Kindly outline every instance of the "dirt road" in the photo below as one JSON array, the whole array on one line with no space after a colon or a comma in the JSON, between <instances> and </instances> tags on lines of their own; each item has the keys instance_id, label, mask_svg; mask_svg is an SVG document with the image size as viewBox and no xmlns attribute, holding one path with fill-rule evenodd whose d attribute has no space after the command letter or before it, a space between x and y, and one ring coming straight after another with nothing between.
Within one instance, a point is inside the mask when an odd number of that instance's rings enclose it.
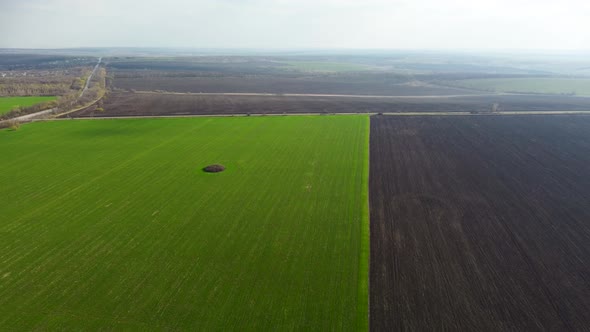
<instances>
[{"instance_id":1,"label":"dirt road","mask_svg":"<svg viewBox=\"0 0 590 332\"><path fill-rule=\"evenodd\" d=\"M90 75L87 79L85 85L78 98L81 98L85 92L86 92L89 87L90 82L93 77L98 69L100 65L102 58L103 57L99 57L98 60L98 61Z\"/></svg>"},{"instance_id":2,"label":"dirt road","mask_svg":"<svg viewBox=\"0 0 590 332\"><path fill-rule=\"evenodd\" d=\"M203 117L246 117L250 116L254 117L265 116L310 116L351 115L377 115L377 113L369 113L359 112L357 113L330 113L329 115L317 113L288 113L284 114L274 113L265 114L261 113L243 114L198 114L176 115L143 115L121 116L82 117L54 118L49 120L97 120L120 119L160 118L180 118ZM487 113L455 112L414 112L384 113L378 114L384 116L424 116L428 117L447 116L499 116L522 115L527 115L531 116L536 115L590 115L590 110L588 111L521 111L515 112L509 111L505 112Z\"/></svg>"}]
</instances>

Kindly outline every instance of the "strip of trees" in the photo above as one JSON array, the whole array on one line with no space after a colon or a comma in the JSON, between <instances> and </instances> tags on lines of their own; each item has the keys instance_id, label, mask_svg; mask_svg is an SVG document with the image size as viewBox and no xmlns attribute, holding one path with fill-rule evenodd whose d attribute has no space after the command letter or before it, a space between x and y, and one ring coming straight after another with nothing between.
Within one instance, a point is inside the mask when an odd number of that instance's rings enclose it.
<instances>
[{"instance_id":1,"label":"strip of trees","mask_svg":"<svg viewBox=\"0 0 590 332\"><path fill-rule=\"evenodd\" d=\"M71 90L70 84L59 83L37 84L18 83L16 84L0 84L0 96L4 97L11 96L58 96L66 94Z\"/></svg>"}]
</instances>

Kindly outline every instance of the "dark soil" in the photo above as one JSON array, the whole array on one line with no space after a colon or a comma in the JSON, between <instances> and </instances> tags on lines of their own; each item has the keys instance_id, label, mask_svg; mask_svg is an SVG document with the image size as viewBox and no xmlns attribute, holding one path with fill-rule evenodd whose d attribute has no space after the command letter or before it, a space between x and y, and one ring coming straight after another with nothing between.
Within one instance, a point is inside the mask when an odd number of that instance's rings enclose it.
<instances>
[{"instance_id":1,"label":"dark soil","mask_svg":"<svg viewBox=\"0 0 590 332\"><path fill-rule=\"evenodd\" d=\"M151 91L162 90L170 92L215 93L268 93L323 94L385 95L432 95L465 94L478 93L475 91L452 87L420 86L412 86L395 76L379 74L336 74L332 75L310 75L288 76L283 75L275 76L260 75L252 76L247 75L241 76L203 77L127 77L115 76L114 87L122 89L131 89L139 91Z\"/></svg>"},{"instance_id":2,"label":"dark soil","mask_svg":"<svg viewBox=\"0 0 590 332\"><path fill-rule=\"evenodd\" d=\"M490 111L493 103L499 103L502 110L506 111L533 110L537 111L576 110L590 110L590 98L581 98L557 96L507 96L485 97L445 98L369 98L329 97L271 96L238 96L186 95L172 94L113 92L103 102L104 112L96 112L94 106L70 115L77 117L97 117L151 115L194 115L217 114L248 114L319 113L365 113L394 112L452 112L456 111L471 112L483 112Z\"/></svg>"},{"instance_id":3,"label":"dark soil","mask_svg":"<svg viewBox=\"0 0 590 332\"><path fill-rule=\"evenodd\" d=\"M221 172L225 170L225 166L218 164L212 164L214 165L209 165L203 168L203 171L211 173L216 173Z\"/></svg>"},{"instance_id":4,"label":"dark soil","mask_svg":"<svg viewBox=\"0 0 590 332\"><path fill-rule=\"evenodd\" d=\"M113 90L104 101L105 112L94 112L92 107L71 115L77 117L94 116L98 117L159 115L258 114L307 113L367 113L410 112L490 112L493 104L498 103L502 111L532 110L537 111L590 110L590 98L557 95L551 96L536 95L514 96L509 95L493 96L477 96L483 92L449 86L447 81L461 78L516 77L523 74L518 69L498 74L484 74L489 71L471 66L428 66L423 68L428 74L402 74L388 71L326 72L305 72L287 69L279 63L285 59L261 57L190 57L156 60L148 58L105 58L110 78L109 87ZM399 96L396 98L365 98L304 96L286 96L286 94ZM388 60L379 58L366 59L353 56L348 60L366 62L387 66ZM248 96L206 95L206 93L256 93L271 94L266 96ZM445 98L454 95L465 96ZM319 57L318 61L328 60ZM299 60L310 60L304 57Z\"/></svg>"},{"instance_id":5,"label":"dark soil","mask_svg":"<svg viewBox=\"0 0 590 332\"><path fill-rule=\"evenodd\" d=\"M370 172L371 254L370 289L370 324L373 331L429 331L433 330L476 331L587 330L590 320L590 166L590 116L417 117L396 117L378 116L371 119Z\"/></svg>"}]
</instances>

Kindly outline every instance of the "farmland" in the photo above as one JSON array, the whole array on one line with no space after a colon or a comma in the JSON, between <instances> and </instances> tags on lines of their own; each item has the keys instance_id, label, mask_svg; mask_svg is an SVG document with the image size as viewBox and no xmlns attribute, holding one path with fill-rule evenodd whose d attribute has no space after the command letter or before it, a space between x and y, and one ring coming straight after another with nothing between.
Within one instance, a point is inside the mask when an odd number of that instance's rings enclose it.
<instances>
[{"instance_id":1,"label":"farmland","mask_svg":"<svg viewBox=\"0 0 590 332\"><path fill-rule=\"evenodd\" d=\"M19 125L14 119L3 122L0 132L0 330L282 330L427 331L584 330L590 321L590 245L590 117L569 114L590 112L584 79L575 71L588 60L567 64L524 61L518 57L399 53L299 55L214 55L186 50L85 49L79 56L68 50L28 55L0 54L0 96L59 96L54 113L42 116L50 121ZM0 113L0 120L37 112L39 105L18 112Z\"/></svg>"},{"instance_id":2,"label":"farmland","mask_svg":"<svg viewBox=\"0 0 590 332\"><path fill-rule=\"evenodd\" d=\"M268 95L263 96L249 95L217 95L195 94L147 93L111 92L101 101L104 111L95 111L96 105L71 115L77 117L87 117L177 115L252 114L335 113L368 113L391 112L469 112L474 111L489 112L493 103L499 103L503 111L537 111L590 110L590 98L562 96L490 96L447 98L443 97L433 98L414 97L410 98L370 98Z\"/></svg>"},{"instance_id":3,"label":"farmland","mask_svg":"<svg viewBox=\"0 0 590 332\"><path fill-rule=\"evenodd\" d=\"M400 117L382 116L371 119L370 176L371 218L370 326L375 331L425 330L499 331L508 330L584 330L588 328L590 301L590 248L587 243L590 236L590 118L582 116L422 117Z\"/></svg>"},{"instance_id":4,"label":"farmland","mask_svg":"<svg viewBox=\"0 0 590 332\"><path fill-rule=\"evenodd\" d=\"M0 184L0 263L0 325L3 330L78 330L82 329L243 330L367 330L368 294L368 116L329 117L267 117L61 121L31 123L15 131L0 130ZM203 173L202 167L221 162L227 170L215 174Z\"/></svg>"},{"instance_id":5,"label":"farmland","mask_svg":"<svg viewBox=\"0 0 590 332\"><path fill-rule=\"evenodd\" d=\"M0 97L0 115L8 112L18 107L26 107L57 99L54 97L40 97L36 96L34 97Z\"/></svg>"},{"instance_id":6,"label":"farmland","mask_svg":"<svg viewBox=\"0 0 590 332\"><path fill-rule=\"evenodd\" d=\"M368 66L352 63L332 62L322 61L286 61L281 63L285 65L284 69L291 69L298 70L306 72L336 72L359 71L363 71L371 69Z\"/></svg>"},{"instance_id":7,"label":"farmland","mask_svg":"<svg viewBox=\"0 0 590 332\"><path fill-rule=\"evenodd\" d=\"M504 62L496 64L480 59L450 57L446 60L397 55L367 56L214 56L192 57L111 57L105 59L111 93L104 101L106 112L93 113L91 108L74 116L161 115L273 113L352 113L464 111L484 112L490 110L493 104L498 104L503 111L527 111L590 110L590 99L571 95L570 91L555 95L542 95L543 90L528 89L520 90L524 95L500 94L507 89L486 88L469 82L501 82L505 81L528 82L529 86L540 85L549 80L559 80L562 74L506 66ZM380 99L321 98L316 95L386 96ZM265 96L208 96L207 94L265 94ZM305 95L294 98L292 94Z\"/></svg>"},{"instance_id":8,"label":"farmland","mask_svg":"<svg viewBox=\"0 0 590 332\"><path fill-rule=\"evenodd\" d=\"M504 78L500 79L496 78L490 78L486 79L472 79L453 81L454 86L496 92L512 92L529 93L552 94L562 94L571 95L590 96L590 79L586 78L577 79L571 78Z\"/></svg>"},{"instance_id":9,"label":"farmland","mask_svg":"<svg viewBox=\"0 0 590 332\"><path fill-rule=\"evenodd\" d=\"M403 101L378 98L367 99L347 98L284 96L277 95L257 96L180 94L138 93L115 92L108 95L103 101L104 111L100 112L94 111L97 107L90 107L74 114L74 116L83 117L123 116L146 115L184 115L223 114L246 114L321 113L349 113L388 112L402 110L426 110L431 109L422 103L410 100ZM475 107L462 107L451 102L438 105L431 104L438 110L454 111L464 109L471 110ZM489 108L489 104L484 104L479 107L484 110Z\"/></svg>"},{"instance_id":10,"label":"farmland","mask_svg":"<svg viewBox=\"0 0 590 332\"><path fill-rule=\"evenodd\" d=\"M114 68L114 88L124 90L152 91L161 90L171 92L213 93L262 93L337 94L372 95L385 95L389 96L402 95L446 95L475 93L472 91L455 87L412 85L408 84L407 78L396 75L370 72L362 73L299 73L268 71L263 74L248 75L237 72L211 73L160 71L121 70Z\"/></svg>"}]
</instances>

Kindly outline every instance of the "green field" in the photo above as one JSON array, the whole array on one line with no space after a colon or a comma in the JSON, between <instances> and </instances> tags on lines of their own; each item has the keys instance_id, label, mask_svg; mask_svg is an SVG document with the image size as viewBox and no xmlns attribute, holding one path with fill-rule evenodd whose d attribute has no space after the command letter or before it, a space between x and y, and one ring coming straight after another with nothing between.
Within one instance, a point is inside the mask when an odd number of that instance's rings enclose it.
<instances>
[{"instance_id":1,"label":"green field","mask_svg":"<svg viewBox=\"0 0 590 332\"><path fill-rule=\"evenodd\" d=\"M368 330L368 140L369 120L367 116L312 116L304 117L259 117L58 121L27 124L16 131L0 130L0 212L0 330L140 330ZM228 170L213 175L200 170L209 163L223 163Z\"/></svg>"},{"instance_id":2,"label":"green field","mask_svg":"<svg viewBox=\"0 0 590 332\"><path fill-rule=\"evenodd\" d=\"M453 85L463 87L496 92L509 92L532 93L559 94L571 94L583 96L590 96L590 79L547 78L508 78L504 79L469 79L450 82Z\"/></svg>"},{"instance_id":3,"label":"green field","mask_svg":"<svg viewBox=\"0 0 590 332\"><path fill-rule=\"evenodd\" d=\"M34 105L40 103L49 101L57 99L56 97L48 96L34 96L32 97L0 97L0 115L7 113L13 109L19 107L26 107Z\"/></svg>"},{"instance_id":4,"label":"green field","mask_svg":"<svg viewBox=\"0 0 590 332\"><path fill-rule=\"evenodd\" d=\"M284 61L285 68L308 72L336 72L359 71L365 71L370 69L369 66L353 63L328 62L316 61Z\"/></svg>"}]
</instances>

